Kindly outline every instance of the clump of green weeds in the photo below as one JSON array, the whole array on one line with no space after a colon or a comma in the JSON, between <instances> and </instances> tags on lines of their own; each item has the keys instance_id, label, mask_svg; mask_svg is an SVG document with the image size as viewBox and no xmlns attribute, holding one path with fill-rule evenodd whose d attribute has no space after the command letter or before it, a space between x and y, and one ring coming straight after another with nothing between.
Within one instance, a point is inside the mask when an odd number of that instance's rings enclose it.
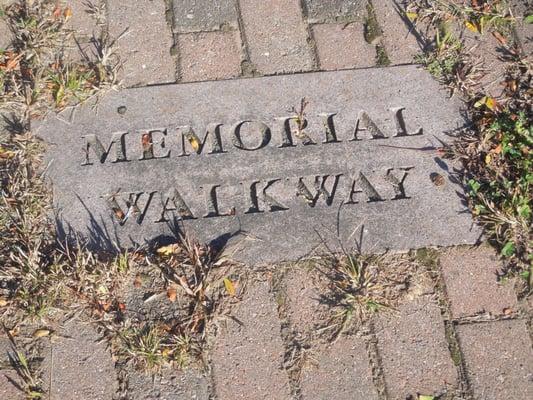
<instances>
[{"instance_id":1,"label":"clump of green weeds","mask_svg":"<svg viewBox=\"0 0 533 400\"><path fill-rule=\"evenodd\" d=\"M418 268L417 260L407 255L386 255L374 256L358 254L352 255L347 254L343 257L330 259L318 267L330 280L330 293L322 298L324 302L339 309L331 325L339 333L347 330L355 324L359 324L367 320L371 315L384 309L392 309L396 307L402 297L409 289Z\"/></svg>"},{"instance_id":2,"label":"clump of green weeds","mask_svg":"<svg viewBox=\"0 0 533 400\"><path fill-rule=\"evenodd\" d=\"M229 263L208 245L202 245L188 235L179 236L178 242L158 248L155 252L146 255L149 264L161 272L166 283L163 294L170 303L179 302L181 311L175 311L173 317L153 315L151 322L140 321L126 312L118 325L114 323L106 325L108 335L113 343L113 351L121 362L132 363L141 370L155 372L164 366L172 366L180 369L203 362L203 351L206 344L208 332L212 332L212 323L216 317L224 314L229 301L237 299L242 291L236 279L230 271L235 265Z\"/></svg>"},{"instance_id":3,"label":"clump of green weeds","mask_svg":"<svg viewBox=\"0 0 533 400\"><path fill-rule=\"evenodd\" d=\"M20 0L6 7L4 15L12 33L13 38L10 47L0 53L0 108L28 112L30 107L32 115L40 115L50 110L57 111L80 103L108 88L118 86L117 73L120 63L112 48L113 44L105 34L92 38L93 50L90 56L84 53L81 61L73 62L67 58L68 50L74 41L74 32L66 27L72 13L70 6L61 6L59 2L47 0L24 1Z\"/></svg>"},{"instance_id":4,"label":"clump of green weeds","mask_svg":"<svg viewBox=\"0 0 533 400\"><path fill-rule=\"evenodd\" d=\"M407 9L411 19L424 20L436 29L435 46L419 58L431 73L453 90L458 88L469 106L469 113L473 121L473 130L460 136L450 149L449 156L457 158L464 164L463 179L466 188L470 207L478 222L482 225L489 240L495 246L506 261L506 273L518 272L528 281L530 288L533 283L533 235L532 226L533 182L531 149L533 144L531 104L532 95L531 88L532 65L515 41L513 32L515 21L507 3L503 1L473 1L463 4L440 1L413 1ZM459 40L454 37L445 26L455 26L455 32L463 28L480 35L490 32L506 51L506 75L501 84L504 89L502 95L496 99L483 92L478 83L483 67L469 57Z\"/></svg>"},{"instance_id":5,"label":"clump of green weeds","mask_svg":"<svg viewBox=\"0 0 533 400\"><path fill-rule=\"evenodd\" d=\"M484 34L485 32L496 31L502 34L510 34L515 21L507 1L497 0L474 0L462 2L449 1L445 0L415 0L408 3L407 8L407 15L411 20L420 21L424 20L435 26L443 22L455 22L458 28L465 28L477 34Z\"/></svg>"},{"instance_id":6,"label":"clump of green weeds","mask_svg":"<svg viewBox=\"0 0 533 400\"><path fill-rule=\"evenodd\" d=\"M82 244L66 245L57 241L52 214L50 193L41 176L43 147L29 130L30 120L51 110L57 111L85 100L116 84L116 62L111 45L104 35L94 39L94 56L73 64L64 56L74 33L65 27L72 14L70 7L51 0L15 1L1 11L12 33L11 45L0 51L0 108L6 129L0 131L0 261L0 299L11 309L18 310L27 316L42 318L63 302L69 292L75 298L84 297L95 305L109 300L100 288L113 286L112 279L124 270L125 260L119 260L119 269L113 267L112 257L103 255L97 259Z\"/></svg>"},{"instance_id":7,"label":"clump of green weeds","mask_svg":"<svg viewBox=\"0 0 533 400\"><path fill-rule=\"evenodd\" d=\"M152 322L136 327L127 327L120 330L115 339L115 352L119 358L131 361L141 370L149 372L155 372L168 365L173 365L180 369L184 369L199 358L201 354L201 344L197 342L194 338L180 332L181 326L158 322Z\"/></svg>"},{"instance_id":8,"label":"clump of green weeds","mask_svg":"<svg viewBox=\"0 0 533 400\"><path fill-rule=\"evenodd\" d=\"M493 99L494 106L492 111L483 104L484 109L477 112L476 122L481 140L469 141L457 151L467 169L466 178L471 210L485 228L490 241L498 247L502 256L509 261L509 269L518 270L531 286L533 259L533 157L531 153L533 146L533 129L531 125L532 115L529 108L514 107L512 102L501 109ZM527 80L531 81L531 74Z\"/></svg>"},{"instance_id":9,"label":"clump of green weeds","mask_svg":"<svg viewBox=\"0 0 533 400\"><path fill-rule=\"evenodd\" d=\"M460 41L454 36L447 23L442 22L437 26L435 38L435 47L433 51L430 51L416 57L417 61L425 65L429 72L440 81L446 84L450 84L454 79L462 61L461 53L462 45Z\"/></svg>"}]
</instances>

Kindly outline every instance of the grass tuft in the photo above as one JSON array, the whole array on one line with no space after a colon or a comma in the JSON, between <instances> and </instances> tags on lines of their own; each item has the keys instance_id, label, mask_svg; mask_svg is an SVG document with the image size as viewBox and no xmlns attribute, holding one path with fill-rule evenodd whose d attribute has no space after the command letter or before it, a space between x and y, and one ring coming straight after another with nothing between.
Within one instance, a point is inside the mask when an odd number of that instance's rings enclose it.
<instances>
[{"instance_id":1,"label":"grass tuft","mask_svg":"<svg viewBox=\"0 0 533 400\"><path fill-rule=\"evenodd\" d=\"M318 267L321 272L329 278L330 284L329 294L323 296L322 301L338 309L338 313L334 317L330 327L335 329L338 335L366 321L374 314L386 309L394 309L402 298L409 290L412 284L419 265L413 257L406 255L386 255L374 256L358 254L353 255L349 254L343 257L330 259Z\"/></svg>"}]
</instances>

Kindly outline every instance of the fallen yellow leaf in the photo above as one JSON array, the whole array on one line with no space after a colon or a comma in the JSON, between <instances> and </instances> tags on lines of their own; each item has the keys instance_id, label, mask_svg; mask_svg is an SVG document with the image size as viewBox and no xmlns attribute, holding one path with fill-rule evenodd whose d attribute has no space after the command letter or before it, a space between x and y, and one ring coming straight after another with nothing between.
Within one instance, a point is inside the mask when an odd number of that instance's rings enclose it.
<instances>
[{"instance_id":1,"label":"fallen yellow leaf","mask_svg":"<svg viewBox=\"0 0 533 400\"><path fill-rule=\"evenodd\" d=\"M164 256L170 256L177 253L179 249L179 247L177 243L173 244L161 247L158 249L157 250L157 254Z\"/></svg>"},{"instance_id":2,"label":"fallen yellow leaf","mask_svg":"<svg viewBox=\"0 0 533 400\"><path fill-rule=\"evenodd\" d=\"M234 284L233 283L228 277L224 278L224 285L229 295L233 297L236 293Z\"/></svg>"},{"instance_id":3,"label":"fallen yellow leaf","mask_svg":"<svg viewBox=\"0 0 533 400\"><path fill-rule=\"evenodd\" d=\"M8 305L8 301L6 299L0 298L0 307L4 307L4 306Z\"/></svg>"},{"instance_id":4,"label":"fallen yellow leaf","mask_svg":"<svg viewBox=\"0 0 533 400\"><path fill-rule=\"evenodd\" d=\"M489 154L488 153L485 157L485 162L487 165L491 163L492 159L491 155Z\"/></svg>"},{"instance_id":5,"label":"fallen yellow leaf","mask_svg":"<svg viewBox=\"0 0 533 400\"><path fill-rule=\"evenodd\" d=\"M38 329L34 332L32 336L35 338L45 337L50 335L51 333L52 332L48 329L44 329L44 328L42 329Z\"/></svg>"},{"instance_id":6,"label":"fallen yellow leaf","mask_svg":"<svg viewBox=\"0 0 533 400\"><path fill-rule=\"evenodd\" d=\"M198 152L200 148L200 143L195 134L190 133L186 135L186 136L191 145L196 152Z\"/></svg>"},{"instance_id":7,"label":"fallen yellow leaf","mask_svg":"<svg viewBox=\"0 0 533 400\"><path fill-rule=\"evenodd\" d=\"M478 25L469 21L465 21L465 26L471 31L475 33L481 33L479 28Z\"/></svg>"},{"instance_id":8,"label":"fallen yellow leaf","mask_svg":"<svg viewBox=\"0 0 533 400\"><path fill-rule=\"evenodd\" d=\"M492 111L495 111L496 108L498 108L498 104L496 100L494 98L490 97L488 97L485 103L488 108Z\"/></svg>"},{"instance_id":9,"label":"fallen yellow leaf","mask_svg":"<svg viewBox=\"0 0 533 400\"><path fill-rule=\"evenodd\" d=\"M406 12L406 15L408 19L412 22L413 22L418 18L418 14L414 12Z\"/></svg>"},{"instance_id":10,"label":"fallen yellow leaf","mask_svg":"<svg viewBox=\"0 0 533 400\"><path fill-rule=\"evenodd\" d=\"M10 159L14 157L16 153L10 150L7 150L1 147L0 148L0 159Z\"/></svg>"}]
</instances>

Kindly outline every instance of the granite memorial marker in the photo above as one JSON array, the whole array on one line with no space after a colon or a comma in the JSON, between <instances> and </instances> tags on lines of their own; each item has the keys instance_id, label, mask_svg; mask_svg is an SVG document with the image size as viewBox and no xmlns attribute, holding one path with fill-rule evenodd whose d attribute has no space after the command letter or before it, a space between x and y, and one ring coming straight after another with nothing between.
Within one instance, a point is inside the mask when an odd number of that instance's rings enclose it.
<instances>
[{"instance_id":1,"label":"granite memorial marker","mask_svg":"<svg viewBox=\"0 0 533 400\"><path fill-rule=\"evenodd\" d=\"M235 258L255 262L291 260L308 254L320 245L350 248L357 244L367 251L413 248L430 245L448 245L474 242L479 235L461 198L461 188L451 177L451 169L441 157L437 149L465 124L458 101L451 99L425 71L414 66L401 66L390 68L328 72L137 88L108 94L96 105L89 104L48 119L37 130L48 144L49 174L51 180L60 229L67 235L83 235L92 245L106 248L139 245L171 235L178 230L190 232L203 241L229 242L229 248ZM433 179L436 174L446 179L437 182Z\"/></svg>"}]
</instances>

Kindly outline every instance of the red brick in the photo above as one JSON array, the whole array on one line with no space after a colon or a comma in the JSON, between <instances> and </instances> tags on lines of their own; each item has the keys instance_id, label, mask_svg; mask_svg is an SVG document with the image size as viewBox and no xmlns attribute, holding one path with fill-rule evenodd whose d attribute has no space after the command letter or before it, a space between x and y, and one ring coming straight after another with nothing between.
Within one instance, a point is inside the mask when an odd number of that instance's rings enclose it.
<instances>
[{"instance_id":1,"label":"red brick","mask_svg":"<svg viewBox=\"0 0 533 400\"><path fill-rule=\"evenodd\" d=\"M118 388L118 382L115 369L115 364L110 352L105 343L101 341L102 337L91 324L76 318L64 324L58 332L58 339L50 343L51 348L42 351L44 357L41 367L43 374L43 381L44 389L49 392L51 398L65 400L96 400L112 398Z\"/></svg>"},{"instance_id":2,"label":"red brick","mask_svg":"<svg viewBox=\"0 0 533 400\"><path fill-rule=\"evenodd\" d=\"M125 35L117 42L119 53L124 64L123 79L126 86L131 86L170 82L175 81L175 61L171 54L171 49L173 45L172 33L165 19L165 0L141 0L133 2L127 2L120 0L108 0L108 22L111 35L116 38L128 29Z\"/></svg>"},{"instance_id":3,"label":"red brick","mask_svg":"<svg viewBox=\"0 0 533 400\"><path fill-rule=\"evenodd\" d=\"M362 67L369 67L375 65L375 58L376 52L374 46L366 42L363 34L364 28L362 23L353 23L349 24L325 24L313 25L312 30L313 37L315 41L318 55L319 67L324 70L331 70Z\"/></svg>"},{"instance_id":4,"label":"red brick","mask_svg":"<svg viewBox=\"0 0 533 400\"><path fill-rule=\"evenodd\" d=\"M247 42L250 60L260 74L273 74L287 72L307 71L314 68L314 59L308 40L307 26L304 22L299 0L270 0L266 1L240 0L240 6L244 30Z\"/></svg>"},{"instance_id":5,"label":"red brick","mask_svg":"<svg viewBox=\"0 0 533 400\"><path fill-rule=\"evenodd\" d=\"M72 15L67 22L66 27L73 30L76 37L78 38L82 37L89 38L97 31L97 15L92 15L87 11L90 11L86 4L87 4L86 0L69 0L64 2L72 9ZM100 18L104 18L105 14L101 14ZM95 0L94 4L95 6L99 3Z\"/></svg>"},{"instance_id":6,"label":"red brick","mask_svg":"<svg viewBox=\"0 0 533 400\"><path fill-rule=\"evenodd\" d=\"M526 16L531 14L531 2L520 0L511 0L510 2L516 21L515 29L520 45L522 46L523 52L529 59L531 61L533 53L533 24L525 22Z\"/></svg>"},{"instance_id":7,"label":"red brick","mask_svg":"<svg viewBox=\"0 0 533 400\"><path fill-rule=\"evenodd\" d=\"M240 74L241 56L240 47L240 38L238 33L233 31L219 31L213 32L182 34L178 35L178 41L180 60L180 77L182 81L197 81L222 79L235 77Z\"/></svg>"},{"instance_id":8,"label":"red brick","mask_svg":"<svg viewBox=\"0 0 533 400\"><path fill-rule=\"evenodd\" d=\"M400 307L398 312L388 312L379 315L376 323L379 352L382 360L386 389L390 399L404 400L410 396L416 398L417 393L432 395L439 395L454 388L457 382L457 371L452 362L445 336L445 330L439 308L429 297L421 297Z\"/></svg>"},{"instance_id":9,"label":"red brick","mask_svg":"<svg viewBox=\"0 0 533 400\"><path fill-rule=\"evenodd\" d=\"M477 248L466 247L447 250L440 256L440 262L453 317L458 318L475 315L486 312L495 315L502 315L506 309L517 310L517 300L511 282L504 284L499 283L495 272L501 268L501 264L494 250L485 245Z\"/></svg>"},{"instance_id":10,"label":"red brick","mask_svg":"<svg viewBox=\"0 0 533 400\"><path fill-rule=\"evenodd\" d=\"M296 265L288 270L284 278L284 286L286 294L286 311L291 327L299 336L303 336L311 338L317 336L318 329L328 324L332 316L337 310L326 304L322 297L327 294L329 280L326 276L312 266Z\"/></svg>"},{"instance_id":11,"label":"red brick","mask_svg":"<svg viewBox=\"0 0 533 400\"><path fill-rule=\"evenodd\" d=\"M504 86L501 84L505 81L506 74L507 62L500 60L501 50L501 44L495 39L493 35L485 33L481 35L476 34L467 29L463 29L464 46L466 54L470 56L472 61L482 67L481 76L476 83L479 91L496 98L500 98L503 93Z\"/></svg>"},{"instance_id":12,"label":"red brick","mask_svg":"<svg viewBox=\"0 0 533 400\"><path fill-rule=\"evenodd\" d=\"M469 382L474 393L474 400L528 399L533 398L533 354L530 341L525 322L521 320L508 320L457 326L457 330L460 346L463 353Z\"/></svg>"},{"instance_id":13,"label":"red brick","mask_svg":"<svg viewBox=\"0 0 533 400\"><path fill-rule=\"evenodd\" d=\"M313 349L312 354L316 364L308 363L303 369L300 384L303 398L311 400L316 399L340 400L359 399L371 400L378 399L377 391L373 384L371 370L365 344L361 338L350 336L343 336L325 349Z\"/></svg>"},{"instance_id":14,"label":"red brick","mask_svg":"<svg viewBox=\"0 0 533 400\"><path fill-rule=\"evenodd\" d=\"M219 400L252 399L286 400L290 398L290 391L288 377L282 366L284 355L284 349L280 333L281 327L275 302L269 289L269 284L265 282L257 282L250 285L242 301L233 312L234 319L228 319L225 328L217 335L212 353L212 362L216 393Z\"/></svg>"},{"instance_id":15,"label":"red brick","mask_svg":"<svg viewBox=\"0 0 533 400\"><path fill-rule=\"evenodd\" d=\"M383 33L383 42L388 56L392 64L413 63L415 55L420 54L422 50L412 30L409 26L406 19L402 18L401 9L398 9L397 3L390 0L373 0L372 2L378 22Z\"/></svg>"}]
</instances>

